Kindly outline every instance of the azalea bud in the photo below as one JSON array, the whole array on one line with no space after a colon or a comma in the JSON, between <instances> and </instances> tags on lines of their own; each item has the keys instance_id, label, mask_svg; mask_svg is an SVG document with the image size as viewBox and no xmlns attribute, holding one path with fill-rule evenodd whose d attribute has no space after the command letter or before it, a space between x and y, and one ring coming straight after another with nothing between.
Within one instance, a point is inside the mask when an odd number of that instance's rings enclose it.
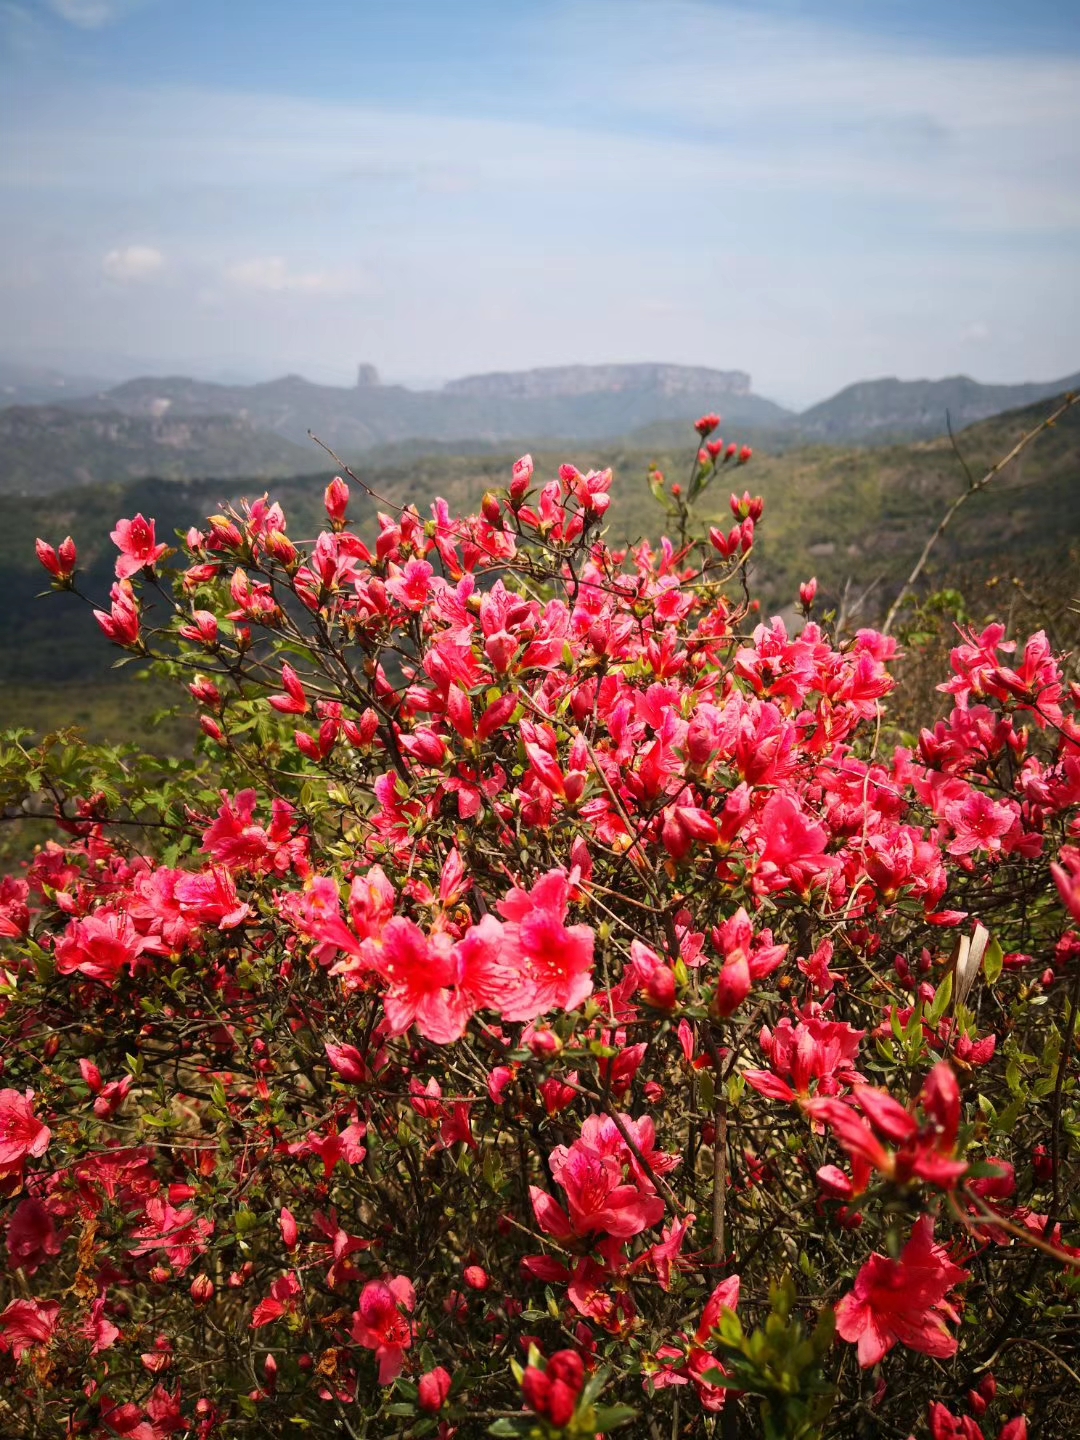
<instances>
[{"instance_id":1,"label":"azalea bud","mask_svg":"<svg viewBox=\"0 0 1080 1440\"><path fill-rule=\"evenodd\" d=\"M562 1042L556 1034L547 1028L541 1028L533 1031L527 1042L528 1047L537 1058L542 1058L559 1053L562 1048Z\"/></svg>"},{"instance_id":2,"label":"azalea bud","mask_svg":"<svg viewBox=\"0 0 1080 1440\"><path fill-rule=\"evenodd\" d=\"M547 1404L547 1413L553 1425L560 1427L568 1425L573 1418L577 1403L577 1394L561 1380L551 1381Z\"/></svg>"},{"instance_id":3,"label":"azalea bud","mask_svg":"<svg viewBox=\"0 0 1080 1440\"><path fill-rule=\"evenodd\" d=\"M497 496L491 491L486 491L482 498L481 505L481 512L488 523L498 528L502 528L502 510Z\"/></svg>"},{"instance_id":4,"label":"azalea bud","mask_svg":"<svg viewBox=\"0 0 1080 1440\"><path fill-rule=\"evenodd\" d=\"M216 708L221 705L221 695L215 683L203 676L198 676L188 687L189 691L197 703Z\"/></svg>"},{"instance_id":5,"label":"azalea bud","mask_svg":"<svg viewBox=\"0 0 1080 1440\"><path fill-rule=\"evenodd\" d=\"M519 502L525 495L528 489L534 473L534 467L531 455L526 454L513 465L510 493L512 499Z\"/></svg>"},{"instance_id":6,"label":"azalea bud","mask_svg":"<svg viewBox=\"0 0 1080 1440\"><path fill-rule=\"evenodd\" d=\"M694 424L694 428L701 437L704 438L713 433L719 426L721 422L720 416L714 413L708 413L699 418Z\"/></svg>"},{"instance_id":7,"label":"azalea bud","mask_svg":"<svg viewBox=\"0 0 1080 1440\"><path fill-rule=\"evenodd\" d=\"M522 1378L522 1390L526 1401L537 1414L546 1414L550 1395L551 1383L545 1372L534 1366L529 1365L526 1369Z\"/></svg>"},{"instance_id":8,"label":"azalea bud","mask_svg":"<svg viewBox=\"0 0 1080 1440\"><path fill-rule=\"evenodd\" d=\"M820 1189L828 1198L846 1200L850 1200L854 1193L854 1187L850 1178L836 1166L826 1165L818 1169L815 1177Z\"/></svg>"},{"instance_id":9,"label":"azalea bud","mask_svg":"<svg viewBox=\"0 0 1080 1440\"><path fill-rule=\"evenodd\" d=\"M649 1005L660 1010L669 1011L674 1008L676 1001L676 983L674 973L668 966L658 965L653 970L642 988L642 992Z\"/></svg>"},{"instance_id":10,"label":"azalea bud","mask_svg":"<svg viewBox=\"0 0 1080 1440\"><path fill-rule=\"evenodd\" d=\"M505 1092L514 1079L513 1072L507 1066L495 1066L488 1076L487 1088L490 1097L495 1104L504 1104L506 1099Z\"/></svg>"},{"instance_id":11,"label":"azalea bud","mask_svg":"<svg viewBox=\"0 0 1080 1440\"><path fill-rule=\"evenodd\" d=\"M1050 1153L1044 1144L1039 1144L1034 1147L1032 1154L1032 1161L1034 1173L1038 1180L1045 1183L1052 1180L1054 1172L1054 1164Z\"/></svg>"},{"instance_id":12,"label":"azalea bud","mask_svg":"<svg viewBox=\"0 0 1080 1440\"><path fill-rule=\"evenodd\" d=\"M325 1042L324 1049L332 1068L346 1081L358 1084L367 1080L367 1070L359 1050L351 1045Z\"/></svg>"},{"instance_id":13,"label":"azalea bud","mask_svg":"<svg viewBox=\"0 0 1080 1440\"><path fill-rule=\"evenodd\" d=\"M349 491L348 486L342 477L336 476L326 488L324 495L325 509L334 529L338 530L344 526L349 498Z\"/></svg>"},{"instance_id":14,"label":"azalea bud","mask_svg":"<svg viewBox=\"0 0 1080 1440\"><path fill-rule=\"evenodd\" d=\"M318 762L322 757L321 751L318 741L304 731L294 731L294 741L300 751L306 758Z\"/></svg>"},{"instance_id":15,"label":"azalea bud","mask_svg":"<svg viewBox=\"0 0 1080 1440\"><path fill-rule=\"evenodd\" d=\"M39 560L53 578L59 588L70 588L71 580L77 563L77 551L72 538L68 535L57 550L40 538L35 541L35 549Z\"/></svg>"},{"instance_id":16,"label":"azalea bud","mask_svg":"<svg viewBox=\"0 0 1080 1440\"><path fill-rule=\"evenodd\" d=\"M288 1208L282 1207L279 1218L280 1227L283 1241L287 1250L291 1251L295 1249L298 1243L298 1227L294 1216Z\"/></svg>"},{"instance_id":17,"label":"azalea bud","mask_svg":"<svg viewBox=\"0 0 1080 1440\"><path fill-rule=\"evenodd\" d=\"M741 465L748 463L752 456L753 452L751 446L743 445L738 454L738 463Z\"/></svg>"},{"instance_id":18,"label":"azalea bud","mask_svg":"<svg viewBox=\"0 0 1080 1440\"><path fill-rule=\"evenodd\" d=\"M1026 1417L1021 1415L1010 1420L999 1432L998 1440L1028 1440L1028 1429Z\"/></svg>"},{"instance_id":19,"label":"azalea bud","mask_svg":"<svg viewBox=\"0 0 1080 1440\"><path fill-rule=\"evenodd\" d=\"M709 540L712 545L722 557L726 559L731 557L738 545L742 530L737 526L732 531L729 537L716 527L709 527ZM731 537L734 537L734 547L731 542Z\"/></svg>"},{"instance_id":20,"label":"azalea bud","mask_svg":"<svg viewBox=\"0 0 1080 1440\"><path fill-rule=\"evenodd\" d=\"M296 547L283 532L276 530L267 534L265 538L265 545L266 551L288 569L297 562L298 554Z\"/></svg>"},{"instance_id":21,"label":"azalea bud","mask_svg":"<svg viewBox=\"0 0 1080 1440\"><path fill-rule=\"evenodd\" d=\"M575 1394L580 1393L584 1378L584 1365L580 1356L575 1350L565 1349L554 1353L548 1362L547 1373L552 1380L560 1380L571 1388Z\"/></svg>"},{"instance_id":22,"label":"azalea bud","mask_svg":"<svg viewBox=\"0 0 1080 1440\"><path fill-rule=\"evenodd\" d=\"M208 738L221 745L225 745L225 735L218 723L210 716L202 714L199 718L199 725Z\"/></svg>"},{"instance_id":23,"label":"azalea bud","mask_svg":"<svg viewBox=\"0 0 1080 1440\"><path fill-rule=\"evenodd\" d=\"M562 1350L553 1355L548 1363L546 1374L550 1384L547 1406L547 1413L554 1426L566 1426L573 1417L584 1380L584 1366L580 1356L574 1350Z\"/></svg>"},{"instance_id":24,"label":"azalea bud","mask_svg":"<svg viewBox=\"0 0 1080 1440\"><path fill-rule=\"evenodd\" d=\"M50 1062L54 1059L60 1048L61 1040L59 1034L52 1032L47 1038L43 1047L43 1057L46 1062Z\"/></svg>"},{"instance_id":25,"label":"azalea bud","mask_svg":"<svg viewBox=\"0 0 1080 1440\"><path fill-rule=\"evenodd\" d=\"M485 639L485 652L497 674L502 675L507 674L518 649L518 641L506 631L497 631Z\"/></svg>"},{"instance_id":26,"label":"azalea bud","mask_svg":"<svg viewBox=\"0 0 1080 1440\"><path fill-rule=\"evenodd\" d=\"M450 1374L446 1369L440 1366L422 1375L418 1383L418 1402L421 1409L428 1413L435 1413L442 1409L448 1397L452 1383Z\"/></svg>"},{"instance_id":27,"label":"azalea bud","mask_svg":"<svg viewBox=\"0 0 1080 1440\"><path fill-rule=\"evenodd\" d=\"M923 1086L921 1099L924 1112L934 1120L942 1136L950 1145L955 1142L959 1126L961 1105L959 1086L954 1071L947 1061L939 1061L932 1069Z\"/></svg>"},{"instance_id":28,"label":"azalea bud","mask_svg":"<svg viewBox=\"0 0 1080 1440\"><path fill-rule=\"evenodd\" d=\"M463 1277L467 1285L474 1290L483 1291L489 1288L490 1279L486 1271L479 1265L466 1266L463 1272Z\"/></svg>"},{"instance_id":29,"label":"azalea bud","mask_svg":"<svg viewBox=\"0 0 1080 1440\"><path fill-rule=\"evenodd\" d=\"M191 1281L190 1294L193 1301L197 1306L204 1306L212 1300L215 1293L215 1285L211 1278L204 1274L200 1274Z\"/></svg>"},{"instance_id":30,"label":"azalea bud","mask_svg":"<svg viewBox=\"0 0 1080 1440\"><path fill-rule=\"evenodd\" d=\"M443 740L434 731L422 729L401 737L399 743L404 751L422 764L436 767L441 765L446 758L447 748Z\"/></svg>"},{"instance_id":31,"label":"azalea bud","mask_svg":"<svg viewBox=\"0 0 1080 1440\"><path fill-rule=\"evenodd\" d=\"M747 957L742 951L738 951L724 963L713 1004L713 1008L716 1014L723 1018L727 1018L735 1012L749 994L751 987L751 979Z\"/></svg>"},{"instance_id":32,"label":"azalea bud","mask_svg":"<svg viewBox=\"0 0 1080 1440\"><path fill-rule=\"evenodd\" d=\"M817 577L813 577L808 581L799 585L799 601L804 611L809 612L813 605L816 595L818 586Z\"/></svg>"}]
</instances>

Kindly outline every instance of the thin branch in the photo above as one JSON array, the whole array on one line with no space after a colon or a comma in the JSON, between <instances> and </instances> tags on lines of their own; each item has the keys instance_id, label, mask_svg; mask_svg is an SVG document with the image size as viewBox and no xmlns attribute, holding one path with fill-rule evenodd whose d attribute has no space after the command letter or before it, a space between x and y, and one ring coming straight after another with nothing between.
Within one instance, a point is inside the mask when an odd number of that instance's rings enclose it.
<instances>
[{"instance_id":1,"label":"thin branch","mask_svg":"<svg viewBox=\"0 0 1080 1440\"><path fill-rule=\"evenodd\" d=\"M921 575L935 546L948 527L956 513L969 498L983 489L1044 431L1050 428L1068 411L1080 401L1080 393L1069 393L1055 411L1021 438L1009 453L1001 459L979 480L969 484L968 488L952 502L926 543L919 558L889 610L882 628L882 634L888 634L902 605Z\"/></svg>"},{"instance_id":2,"label":"thin branch","mask_svg":"<svg viewBox=\"0 0 1080 1440\"><path fill-rule=\"evenodd\" d=\"M968 482L969 488L974 488L977 483L973 474L967 462L960 449L952 427L950 411L946 410L946 418L947 432L955 455L963 470Z\"/></svg>"}]
</instances>

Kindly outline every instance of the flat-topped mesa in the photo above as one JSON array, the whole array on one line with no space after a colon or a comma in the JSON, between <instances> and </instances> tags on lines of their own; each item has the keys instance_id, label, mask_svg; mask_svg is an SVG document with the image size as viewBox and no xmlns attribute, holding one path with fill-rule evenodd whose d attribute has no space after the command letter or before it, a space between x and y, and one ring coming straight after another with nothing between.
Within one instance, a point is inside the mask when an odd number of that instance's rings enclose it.
<instances>
[{"instance_id":1,"label":"flat-topped mesa","mask_svg":"<svg viewBox=\"0 0 1080 1440\"><path fill-rule=\"evenodd\" d=\"M444 387L444 393L487 398L512 399L543 399L601 393L616 393L649 390L671 396L689 395L746 396L750 394L751 378L746 372L736 370L726 371L669 364L642 363L638 364L582 365L546 367L518 372L499 372L469 376L448 382Z\"/></svg>"}]
</instances>

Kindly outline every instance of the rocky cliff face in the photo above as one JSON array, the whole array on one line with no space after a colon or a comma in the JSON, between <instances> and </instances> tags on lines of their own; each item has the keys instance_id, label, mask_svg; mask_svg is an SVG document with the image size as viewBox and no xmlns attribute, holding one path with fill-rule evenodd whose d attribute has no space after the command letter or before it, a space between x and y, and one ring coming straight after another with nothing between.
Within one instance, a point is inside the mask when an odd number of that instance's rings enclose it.
<instances>
[{"instance_id":1,"label":"rocky cliff face","mask_svg":"<svg viewBox=\"0 0 1080 1440\"><path fill-rule=\"evenodd\" d=\"M568 398L601 393L614 394L649 390L672 398L686 395L747 396L750 392L751 377L743 371L719 371L708 368L646 363L642 364L549 367L517 372L500 372L466 377L446 383L444 393L495 399L537 399Z\"/></svg>"}]
</instances>

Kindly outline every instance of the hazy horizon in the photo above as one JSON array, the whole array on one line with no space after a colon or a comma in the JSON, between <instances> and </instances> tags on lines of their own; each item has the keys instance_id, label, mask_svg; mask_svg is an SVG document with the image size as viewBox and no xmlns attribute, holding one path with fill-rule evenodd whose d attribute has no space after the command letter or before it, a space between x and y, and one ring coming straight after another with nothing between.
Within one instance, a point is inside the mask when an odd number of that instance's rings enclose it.
<instances>
[{"instance_id":1,"label":"hazy horizon","mask_svg":"<svg viewBox=\"0 0 1080 1440\"><path fill-rule=\"evenodd\" d=\"M235 386L255 385L295 375L314 384L352 388L356 383L355 366L351 376L315 379L294 367L257 369L215 361L166 362L149 358L112 356L87 357L85 365L61 352L26 356L0 349L0 365L55 372L71 379L92 378L113 386L139 378L188 378L206 383ZM959 373L952 375L899 376L890 374L860 376L848 381L837 390L815 396L800 404L790 404L760 385L756 376L751 376L752 393L797 412L807 409L857 383L896 379L907 382L958 379ZM380 385L399 386L414 392L435 392L455 380L465 378L465 371L460 375L430 376L390 375L379 371ZM1065 375L1022 375L1006 381L981 381L978 375L967 374L963 377L987 384L1039 384L1072 377L1080 368L1076 366ZM613 359L590 362L600 366L613 365L655 364L680 366L687 362L666 357L654 357L648 361ZM505 371L468 371L469 376ZM520 366L520 370L562 367ZM716 369L743 369L737 365L725 367L707 366ZM562 363L568 366L581 363L569 360Z\"/></svg>"},{"instance_id":2,"label":"hazy horizon","mask_svg":"<svg viewBox=\"0 0 1080 1440\"><path fill-rule=\"evenodd\" d=\"M292 372L320 383L351 385L358 362L374 363L383 379L421 389L467 374L562 364L660 361L749 371L757 393L799 410L861 379L968 376L988 384L1051 380L1077 370L1080 317L1080 9L1034 0L1020 12L998 0L725 4L694 0L533 0L516 8L470 0L460 3L215 5L206 0L7 0L0 7L0 119L8 140L0 159L0 293L10 358L95 374L95 355L122 372L261 379Z\"/></svg>"}]
</instances>

